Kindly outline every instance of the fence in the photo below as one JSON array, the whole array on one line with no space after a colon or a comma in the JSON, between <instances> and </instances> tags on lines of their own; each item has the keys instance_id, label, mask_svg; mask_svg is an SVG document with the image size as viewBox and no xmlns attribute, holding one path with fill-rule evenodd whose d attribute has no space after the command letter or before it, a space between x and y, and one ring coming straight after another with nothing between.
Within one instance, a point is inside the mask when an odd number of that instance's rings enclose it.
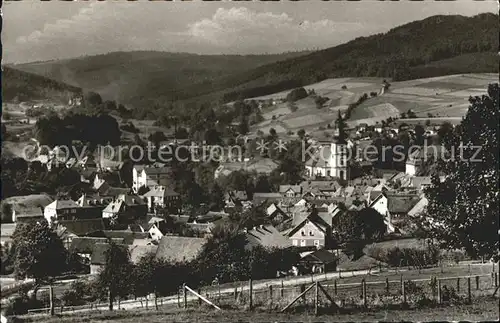
<instances>
[{"instance_id":1,"label":"fence","mask_svg":"<svg viewBox=\"0 0 500 323\"><path fill-rule=\"evenodd\" d=\"M372 307L399 304L412 304L425 302L444 303L449 302L451 298L458 297L463 301L471 302L477 296L493 294L492 290L498 288L498 265L465 265L455 267L435 268L413 270L401 270L332 272L314 275L254 282L235 282L217 286L208 286L191 289L188 293L182 287L176 295L157 298L158 307L191 307L206 304L205 300L222 309L229 308L264 308L275 311L279 311L297 297L301 295L290 309L317 307L321 308L333 306L327 296L331 297L336 305L342 308L357 307ZM66 306L54 305L56 313L97 311L108 310L109 304L105 302L76 306ZM155 309L154 302L150 299L139 298L120 301L115 307L119 309L132 309L136 308ZM310 297L313 283L320 282L318 297L316 301ZM50 308L30 310L30 313L50 313ZM308 293L300 295L310 286Z\"/></svg>"},{"instance_id":2,"label":"fence","mask_svg":"<svg viewBox=\"0 0 500 323\"><path fill-rule=\"evenodd\" d=\"M319 281L298 286L270 285L265 289L254 290L251 281L244 286L235 287L231 294L214 291L208 291L204 293L201 289L196 292L221 308L244 308L248 309L259 308L276 311L295 310L305 310L313 308L315 313L326 308L330 310L394 306L424 306L428 304L444 304L452 302L472 303L474 298L486 295L493 295L492 290L497 290L499 283L498 273L468 276L438 277L434 276L427 278L408 280L401 276L397 281L387 278L383 280L369 281L364 279L351 283L342 283L342 279ZM181 290L178 297L178 307L201 306L201 300L196 298L187 299L187 292Z\"/></svg>"}]
</instances>

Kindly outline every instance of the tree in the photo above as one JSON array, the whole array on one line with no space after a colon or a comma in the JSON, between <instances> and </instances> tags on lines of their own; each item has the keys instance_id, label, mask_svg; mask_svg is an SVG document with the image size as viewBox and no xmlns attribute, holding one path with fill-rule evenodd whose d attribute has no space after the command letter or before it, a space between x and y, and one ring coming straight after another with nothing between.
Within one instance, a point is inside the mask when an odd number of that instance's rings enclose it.
<instances>
[{"instance_id":1,"label":"tree","mask_svg":"<svg viewBox=\"0 0 500 323\"><path fill-rule=\"evenodd\" d=\"M425 130L420 124L416 125L414 129L415 133L415 144L420 146L424 145L425 137L424 138Z\"/></svg>"},{"instance_id":2,"label":"tree","mask_svg":"<svg viewBox=\"0 0 500 323\"><path fill-rule=\"evenodd\" d=\"M452 124L448 122L444 122L440 127L437 132L438 137L441 144L446 146L447 148L451 142L453 138L453 126Z\"/></svg>"},{"instance_id":3,"label":"tree","mask_svg":"<svg viewBox=\"0 0 500 323\"><path fill-rule=\"evenodd\" d=\"M146 309L148 305L147 295L154 293L155 297L155 304L156 310L158 309L157 298L158 293L159 289L159 284L162 279L160 276L162 268L164 265L164 261L156 259L155 253L149 253L140 258L139 262L134 266L133 273L133 288L135 296L144 297L146 298Z\"/></svg>"},{"instance_id":4,"label":"tree","mask_svg":"<svg viewBox=\"0 0 500 323\"><path fill-rule=\"evenodd\" d=\"M500 121L499 94L498 83L488 87L488 94L480 97L469 98L470 104L468 112L455 133L450 148L455 148L456 156L460 150L460 156L439 163L439 170L447 175L443 182L435 175L432 179L432 185L426 191L426 196L429 201L426 213L420 220L420 226L427 237L437 239L442 247L453 249L457 248L463 249L472 257L485 257L498 256L499 244L499 195L498 191L499 161L498 151L499 133L498 125Z\"/></svg>"},{"instance_id":5,"label":"tree","mask_svg":"<svg viewBox=\"0 0 500 323\"><path fill-rule=\"evenodd\" d=\"M340 216L338 224L340 234L340 238L342 241L367 240L377 239L383 236L386 231L386 227L383 216L375 210L371 208L365 208L359 211L346 211Z\"/></svg>"},{"instance_id":6,"label":"tree","mask_svg":"<svg viewBox=\"0 0 500 323\"><path fill-rule=\"evenodd\" d=\"M339 109L338 114L336 124L339 134L338 139L338 143L341 144L346 144L347 142L347 132L346 134L347 125L345 121L342 117L340 110Z\"/></svg>"},{"instance_id":7,"label":"tree","mask_svg":"<svg viewBox=\"0 0 500 323\"><path fill-rule=\"evenodd\" d=\"M300 129L297 133L300 139L303 140L305 136L306 133L304 129Z\"/></svg>"},{"instance_id":8,"label":"tree","mask_svg":"<svg viewBox=\"0 0 500 323\"><path fill-rule=\"evenodd\" d=\"M302 87L301 88L297 88L293 90L288 94L286 98L288 102L294 102L301 99L306 98L308 95L307 91Z\"/></svg>"},{"instance_id":9,"label":"tree","mask_svg":"<svg viewBox=\"0 0 500 323\"><path fill-rule=\"evenodd\" d=\"M275 129L274 128L270 128L269 133L269 134L273 140L274 139L277 137L277 133Z\"/></svg>"},{"instance_id":10,"label":"tree","mask_svg":"<svg viewBox=\"0 0 500 323\"><path fill-rule=\"evenodd\" d=\"M104 253L105 255L105 264L103 269L99 274L98 278L99 286L107 290L109 303L109 310L113 310L113 303L116 297L122 297L127 295L130 287L130 279L132 272L132 267L130 259L130 255L126 246L117 244L112 241L110 241Z\"/></svg>"},{"instance_id":11,"label":"tree","mask_svg":"<svg viewBox=\"0 0 500 323\"><path fill-rule=\"evenodd\" d=\"M89 107L96 107L102 104L103 102L101 97L98 93L90 91L91 92L86 93L84 97L84 100L88 108Z\"/></svg>"},{"instance_id":12,"label":"tree","mask_svg":"<svg viewBox=\"0 0 500 323\"><path fill-rule=\"evenodd\" d=\"M67 252L60 237L50 228L48 222L43 221L18 224L13 234L13 247L15 251L14 273L17 279L34 278L37 285L51 280L52 277L59 275L66 270L67 256Z\"/></svg>"}]
</instances>

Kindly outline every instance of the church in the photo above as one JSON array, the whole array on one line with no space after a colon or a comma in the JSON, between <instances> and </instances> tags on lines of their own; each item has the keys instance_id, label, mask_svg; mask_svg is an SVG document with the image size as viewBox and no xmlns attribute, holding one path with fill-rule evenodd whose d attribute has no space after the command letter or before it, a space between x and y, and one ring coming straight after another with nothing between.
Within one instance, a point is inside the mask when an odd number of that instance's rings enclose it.
<instances>
[{"instance_id":1,"label":"church","mask_svg":"<svg viewBox=\"0 0 500 323\"><path fill-rule=\"evenodd\" d=\"M311 178L322 177L333 177L345 180L350 180L349 168L348 164L352 143L342 144L339 143L337 138L333 139L319 141L316 146L313 156L305 162L306 172L306 176Z\"/></svg>"}]
</instances>

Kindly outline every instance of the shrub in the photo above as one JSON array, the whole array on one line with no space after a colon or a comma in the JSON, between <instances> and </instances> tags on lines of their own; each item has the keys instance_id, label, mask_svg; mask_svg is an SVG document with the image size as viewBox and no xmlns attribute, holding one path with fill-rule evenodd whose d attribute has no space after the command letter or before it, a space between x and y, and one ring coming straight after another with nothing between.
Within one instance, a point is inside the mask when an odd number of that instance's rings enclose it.
<instances>
[{"instance_id":1,"label":"shrub","mask_svg":"<svg viewBox=\"0 0 500 323\"><path fill-rule=\"evenodd\" d=\"M301 88L297 88L293 90L287 95L286 100L290 102L294 102L301 99L306 98L308 95L307 91L302 87Z\"/></svg>"},{"instance_id":2,"label":"shrub","mask_svg":"<svg viewBox=\"0 0 500 323\"><path fill-rule=\"evenodd\" d=\"M378 260L386 263L390 266L395 267L403 266L418 267L437 265L440 257L440 250L437 248L432 246L426 249L406 248L395 247L388 249L383 249L375 247L369 248L367 252L368 255Z\"/></svg>"}]
</instances>

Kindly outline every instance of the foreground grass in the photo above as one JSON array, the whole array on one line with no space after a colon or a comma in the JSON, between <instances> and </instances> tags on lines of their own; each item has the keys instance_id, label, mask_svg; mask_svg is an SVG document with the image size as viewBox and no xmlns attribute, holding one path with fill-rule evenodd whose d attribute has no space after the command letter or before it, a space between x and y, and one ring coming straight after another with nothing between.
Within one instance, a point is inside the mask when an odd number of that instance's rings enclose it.
<instances>
[{"instance_id":1,"label":"foreground grass","mask_svg":"<svg viewBox=\"0 0 500 323\"><path fill-rule=\"evenodd\" d=\"M472 305L464 305L404 310L367 310L363 312L338 314L327 314L315 316L311 313L290 313L286 314L258 311L251 312L231 310L216 311L204 308L183 310L176 309L155 311L126 311L102 312L89 314L67 315L52 317L32 317L18 318L17 322L40 322L44 323L61 322L73 323L88 322L107 322L111 321L127 323L146 322L156 323L165 322L226 322L230 321L249 322L293 321L308 322L335 322L358 321L452 321L466 320L471 321L490 321L499 319L499 301L490 297L485 297L476 299Z\"/></svg>"}]
</instances>

